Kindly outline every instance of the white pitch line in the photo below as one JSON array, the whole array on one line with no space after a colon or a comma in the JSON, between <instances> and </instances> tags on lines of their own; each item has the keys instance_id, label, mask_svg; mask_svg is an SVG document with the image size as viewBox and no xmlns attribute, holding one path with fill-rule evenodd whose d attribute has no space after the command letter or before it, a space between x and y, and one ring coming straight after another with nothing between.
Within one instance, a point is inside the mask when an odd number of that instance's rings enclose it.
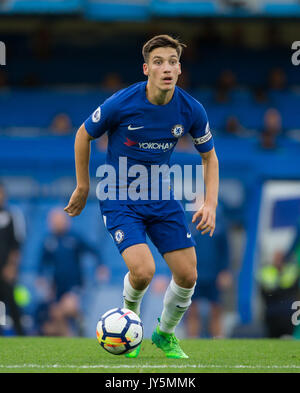
<instances>
[{"instance_id":1,"label":"white pitch line","mask_svg":"<svg viewBox=\"0 0 300 393\"><path fill-rule=\"evenodd\" d=\"M141 369L154 368L172 368L177 369L183 368L206 369L212 368L239 369L300 369L300 365L273 365L269 366L259 365L255 366L247 365L211 365L197 364L175 365L153 365L149 364L139 365L106 365L102 364L98 365L62 365L58 364L48 365L26 364L20 365L0 365L0 369L19 369L26 368L49 369L56 369L60 368L69 369L95 369L99 368L108 369L119 369L123 368L130 369L143 368Z\"/></svg>"}]
</instances>

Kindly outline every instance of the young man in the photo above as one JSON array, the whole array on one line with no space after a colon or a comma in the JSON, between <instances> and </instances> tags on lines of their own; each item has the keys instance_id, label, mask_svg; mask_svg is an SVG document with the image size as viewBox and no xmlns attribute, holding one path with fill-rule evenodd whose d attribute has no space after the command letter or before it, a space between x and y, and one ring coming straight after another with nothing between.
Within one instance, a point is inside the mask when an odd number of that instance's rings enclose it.
<instances>
[{"instance_id":1,"label":"young man","mask_svg":"<svg viewBox=\"0 0 300 393\"><path fill-rule=\"evenodd\" d=\"M143 71L148 78L148 82L140 82L118 92L104 102L86 121L77 132L75 143L75 158L77 185L65 210L71 216L79 215L86 203L89 189L89 170L90 140L100 137L108 130L108 140L107 163L115 168L119 182L114 186L119 196L119 200L105 200L100 202L101 211L107 228L114 240L129 270L124 279L124 306L139 314L141 301L151 281L155 271L155 264L151 253L146 242L146 232L166 261L172 273L172 279L164 297L164 307L157 327L152 336L152 340L169 358L187 358L174 334L175 329L191 302L197 277L195 249L182 207L172 196L169 200L163 200L160 194L157 200L151 199L151 179L146 190L146 198L135 200L129 197L123 201L124 188L129 191L130 185L127 176L120 177L119 163L121 158L126 158L129 169L138 164L143 165L151 178L151 167L169 163L170 156L179 138L189 132L202 159L206 192L204 205L193 216L193 223L202 217L196 228L212 236L214 232L218 190L218 162L214 149L206 113L202 105L181 89L176 86L178 77L181 73L180 56L185 45L167 35L160 35L149 40L143 47L144 64ZM137 348L129 357L136 357L141 347Z\"/></svg>"}]
</instances>

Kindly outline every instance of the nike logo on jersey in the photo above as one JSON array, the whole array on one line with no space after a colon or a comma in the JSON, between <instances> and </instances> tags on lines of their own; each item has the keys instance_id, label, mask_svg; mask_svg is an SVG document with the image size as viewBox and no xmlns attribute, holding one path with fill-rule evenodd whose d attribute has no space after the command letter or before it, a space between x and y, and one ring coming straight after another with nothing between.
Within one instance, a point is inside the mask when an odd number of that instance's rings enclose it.
<instances>
[{"instance_id":1,"label":"nike logo on jersey","mask_svg":"<svg viewBox=\"0 0 300 393\"><path fill-rule=\"evenodd\" d=\"M191 233L187 233L186 237L187 235L187 238L191 238Z\"/></svg>"},{"instance_id":2,"label":"nike logo on jersey","mask_svg":"<svg viewBox=\"0 0 300 393\"><path fill-rule=\"evenodd\" d=\"M135 130L139 129L144 128L144 126L134 127L131 125L129 125L128 128L128 130L132 131Z\"/></svg>"}]
</instances>

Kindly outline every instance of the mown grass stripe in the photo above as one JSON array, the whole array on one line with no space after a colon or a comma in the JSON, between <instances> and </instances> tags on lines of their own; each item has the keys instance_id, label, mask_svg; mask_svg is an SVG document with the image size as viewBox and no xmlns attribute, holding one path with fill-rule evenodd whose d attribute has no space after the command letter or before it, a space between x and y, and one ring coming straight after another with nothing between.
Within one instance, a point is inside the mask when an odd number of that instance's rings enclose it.
<instances>
[{"instance_id":1,"label":"mown grass stripe","mask_svg":"<svg viewBox=\"0 0 300 393\"><path fill-rule=\"evenodd\" d=\"M29 368L48 369L64 368L65 369L90 369L103 368L105 369L110 368L114 369L125 368L131 369L140 368L148 369L147 368L186 368L213 368L236 369L296 369L300 369L300 365L258 365L254 366L248 365L209 365L197 364L175 365L158 365L144 364L128 365L124 364L120 365L106 365L102 364L96 365L64 365L60 364L46 365L28 364L18 365L1 365L0 363L0 368L5 369Z\"/></svg>"}]
</instances>

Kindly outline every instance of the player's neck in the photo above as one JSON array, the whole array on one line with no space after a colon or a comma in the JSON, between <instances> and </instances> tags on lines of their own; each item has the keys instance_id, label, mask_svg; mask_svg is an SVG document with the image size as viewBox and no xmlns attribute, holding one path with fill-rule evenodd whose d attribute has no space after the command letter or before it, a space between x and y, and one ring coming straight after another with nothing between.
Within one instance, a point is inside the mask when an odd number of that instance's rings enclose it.
<instances>
[{"instance_id":1,"label":"player's neck","mask_svg":"<svg viewBox=\"0 0 300 393\"><path fill-rule=\"evenodd\" d=\"M146 95L149 102L155 105L164 105L168 104L171 100L173 96L175 88L171 90L167 91L163 91L154 86L153 86L148 82L146 86Z\"/></svg>"}]
</instances>

